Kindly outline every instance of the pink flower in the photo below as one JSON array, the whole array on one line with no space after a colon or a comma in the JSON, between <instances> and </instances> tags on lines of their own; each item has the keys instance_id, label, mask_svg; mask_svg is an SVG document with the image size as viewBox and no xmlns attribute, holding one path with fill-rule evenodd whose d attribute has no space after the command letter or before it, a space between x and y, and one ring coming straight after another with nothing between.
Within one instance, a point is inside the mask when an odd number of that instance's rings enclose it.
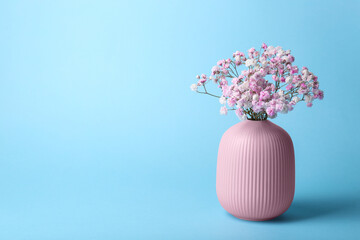
<instances>
[{"instance_id":1,"label":"pink flower","mask_svg":"<svg viewBox=\"0 0 360 240\"><path fill-rule=\"evenodd\" d=\"M286 87L286 91L287 89L288 91L292 89L293 87L293 85L292 84L288 84Z\"/></svg>"},{"instance_id":2,"label":"pink flower","mask_svg":"<svg viewBox=\"0 0 360 240\"><path fill-rule=\"evenodd\" d=\"M231 92L230 87L228 85L224 85L222 86L223 96L228 97L230 96Z\"/></svg>"},{"instance_id":3,"label":"pink flower","mask_svg":"<svg viewBox=\"0 0 360 240\"><path fill-rule=\"evenodd\" d=\"M287 59L287 61L291 63L294 62L295 58L291 55L289 55Z\"/></svg>"},{"instance_id":4,"label":"pink flower","mask_svg":"<svg viewBox=\"0 0 360 240\"><path fill-rule=\"evenodd\" d=\"M248 70L243 70L241 73L241 75L245 77L246 76L248 76L249 72Z\"/></svg>"},{"instance_id":5,"label":"pink flower","mask_svg":"<svg viewBox=\"0 0 360 240\"><path fill-rule=\"evenodd\" d=\"M217 65L222 66L224 63L225 65L225 60L219 60L217 63Z\"/></svg>"},{"instance_id":6,"label":"pink flower","mask_svg":"<svg viewBox=\"0 0 360 240\"><path fill-rule=\"evenodd\" d=\"M200 85L201 85L207 81L207 79L202 79L204 78L200 79L198 83L200 83Z\"/></svg>"},{"instance_id":7,"label":"pink flower","mask_svg":"<svg viewBox=\"0 0 360 240\"><path fill-rule=\"evenodd\" d=\"M293 75L292 82L294 84L298 83L301 79L302 78L298 75L295 75L294 77Z\"/></svg>"},{"instance_id":8,"label":"pink flower","mask_svg":"<svg viewBox=\"0 0 360 240\"><path fill-rule=\"evenodd\" d=\"M244 114L243 109L239 108L235 110L236 115L240 118L243 114Z\"/></svg>"},{"instance_id":9,"label":"pink flower","mask_svg":"<svg viewBox=\"0 0 360 240\"><path fill-rule=\"evenodd\" d=\"M274 84L271 83L270 86L270 90L273 92L275 92L276 88Z\"/></svg>"},{"instance_id":10,"label":"pink flower","mask_svg":"<svg viewBox=\"0 0 360 240\"><path fill-rule=\"evenodd\" d=\"M301 88L296 91L300 94L306 94L310 91L306 88L304 89L305 88Z\"/></svg>"},{"instance_id":11,"label":"pink flower","mask_svg":"<svg viewBox=\"0 0 360 240\"><path fill-rule=\"evenodd\" d=\"M287 105L288 111L292 111L294 107L293 106L292 104L289 104Z\"/></svg>"},{"instance_id":12,"label":"pink flower","mask_svg":"<svg viewBox=\"0 0 360 240\"><path fill-rule=\"evenodd\" d=\"M274 108L270 107L266 109L266 113L271 117L275 116L276 113Z\"/></svg>"},{"instance_id":13,"label":"pink flower","mask_svg":"<svg viewBox=\"0 0 360 240\"><path fill-rule=\"evenodd\" d=\"M237 52L233 53L233 57L235 58L235 56L240 56L240 51L235 51Z\"/></svg>"},{"instance_id":14,"label":"pink flower","mask_svg":"<svg viewBox=\"0 0 360 240\"><path fill-rule=\"evenodd\" d=\"M240 81L240 77L236 78L233 78L232 81L233 84L239 84L241 80Z\"/></svg>"},{"instance_id":15,"label":"pink flower","mask_svg":"<svg viewBox=\"0 0 360 240\"><path fill-rule=\"evenodd\" d=\"M255 48L251 48L247 51L250 53L254 53L256 51Z\"/></svg>"},{"instance_id":16,"label":"pink flower","mask_svg":"<svg viewBox=\"0 0 360 240\"><path fill-rule=\"evenodd\" d=\"M290 74L293 74L298 73L298 67L297 66L293 66L290 71Z\"/></svg>"},{"instance_id":17,"label":"pink flower","mask_svg":"<svg viewBox=\"0 0 360 240\"><path fill-rule=\"evenodd\" d=\"M280 112L284 109L285 105L284 104L280 102L281 103L277 103L275 106L276 111L279 112Z\"/></svg>"},{"instance_id":18,"label":"pink flower","mask_svg":"<svg viewBox=\"0 0 360 240\"><path fill-rule=\"evenodd\" d=\"M260 96L259 100L261 101L265 101L269 99L270 97L270 95L268 91L262 91L260 92Z\"/></svg>"},{"instance_id":19,"label":"pink flower","mask_svg":"<svg viewBox=\"0 0 360 240\"><path fill-rule=\"evenodd\" d=\"M264 102L260 101L258 102L256 102L253 106L253 111L257 113L258 113L264 110L264 106L265 106Z\"/></svg>"},{"instance_id":20,"label":"pink flower","mask_svg":"<svg viewBox=\"0 0 360 240\"><path fill-rule=\"evenodd\" d=\"M318 99L322 100L324 96L323 91L318 89L313 89L314 98L317 99Z\"/></svg>"},{"instance_id":21,"label":"pink flower","mask_svg":"<svg viewBox=\"0 0 360 240\"><path fill-rule=\"evenodd\" d=\"M317 95L320 100L322 100L324 97L324 92L321 90L320 89Z\"/></svg>"},{"instance_id":22,"label":"pink flower","mask_svg":"<svg viewBox=\"0 0 360 240\"><path fill-rule=\"evenodd\" d=\"M221 73L220 72L220 67L218 66L214 66L215 67L212 67L211 71L213 76L214 75Z\"/></svg>"},{"instance_id":23,"label":"pink flower","mask_svg":"<svg viewBox=\"0 0 360 240\"><path fill-rule=\"evenodd\" d=\"M222 115L226 115L228 111L226 107L227 106L224 106L220 108L220 114Z\"/></svg>"},{"instance_id":24,"label":"pink flower","mask_svg":"<svg viewBox=\"0 0 360 240\"><path fill-rule=\"evenodd\" d=\"M268 46L264 43L263 43L261 47L265 50L266 50Z\"/></svg>"},{"instance_id":25,"label":"pink flower","mask_svg":"<svg viewBox=\"0 0 360 240\"><path fill-rule=\"evenodd\" d=\"M222 78L220 85L224 86L222 85L228 85L228 81L224 78L223 80Z\"/></svg>"},{"instance_id":26,"label":"pink flower","mask_svg":"<svg viewBox=\"0 0 360 240\"><path fill-rule=\"evenodd\" d=\"M305 105L307 105L307 107L312 107L313 103L311 102L309 102Z\"/></svg>"},{"instance_id":27,"label":"pink flower","mask_svg":"<svg viewBox=\"0 0 360 240\"><path fill-rule=\"evenodd\" d=\"M229 107L233 107L235 105L236 101L236 99L234 98L229 98L227 102L229 106Z\"/></svg>"},{"instance_id":28,"label":"pink flower","mask_svg":"<svg viewBox=\"0 0 360 240\"><path fill-rule=\"evenodd\" d=\"M316 83L314 80L313 85L313 89L318 89L319 85L319 84L316 80Z\"/></svg>"}]
</instances>

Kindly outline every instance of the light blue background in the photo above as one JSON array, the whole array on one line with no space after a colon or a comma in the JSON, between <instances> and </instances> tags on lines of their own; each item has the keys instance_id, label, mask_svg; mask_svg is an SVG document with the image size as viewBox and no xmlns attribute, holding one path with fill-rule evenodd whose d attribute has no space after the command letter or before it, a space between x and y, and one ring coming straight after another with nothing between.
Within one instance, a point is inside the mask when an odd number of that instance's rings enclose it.
<instances>
[{"instance_id":1,"label":"light blue background","mask_svg":"<svg viewBox=\"0 0 360 240\"><path fill-rule=\"evenodd\" d=\"M0 1L0 239L8 240L97 239L348 239L354 239L360 235L360 223L359 84L360 1L94 1ZM251 222L239 220L226 213L217 201L215 183L217 149L222 134L239 120L233 113L225 117L219 115L220 105L216 99L190 92L189 85L195 81L195 74L208 73L218 59L230 57L235 50L245 51L251 47L259 47L263 42L291 49L299 66L308 66L319 78L320 86L325 92L325 99L314 103L314 107L297 106L293 112L274 121L292 135L296 153L296 192L293 206L282 216L270 222Z\"/></svg>"}]
</instances>

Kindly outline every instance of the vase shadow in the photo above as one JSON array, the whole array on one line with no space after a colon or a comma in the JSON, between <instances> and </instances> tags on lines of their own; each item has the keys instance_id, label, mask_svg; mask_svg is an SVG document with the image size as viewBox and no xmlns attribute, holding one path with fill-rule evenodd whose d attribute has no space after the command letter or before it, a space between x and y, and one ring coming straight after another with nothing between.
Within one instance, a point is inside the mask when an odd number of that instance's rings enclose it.
<instances>
[{"instance_id":1,"label":"vase shadow","mask_svg":"<svg viewBox=\"0 0 360 240\"><path fill-rule=\"evenodd\" d=\"M360 197L344 197L342 198L314 199L296 199L285 213L273 219L266 221L261 222L264 223L282 223L302 221L308 220L310 219L326 217L327 219L332 218L354 219L355 218L360 220Z\"/></svg>"}]
</instances>

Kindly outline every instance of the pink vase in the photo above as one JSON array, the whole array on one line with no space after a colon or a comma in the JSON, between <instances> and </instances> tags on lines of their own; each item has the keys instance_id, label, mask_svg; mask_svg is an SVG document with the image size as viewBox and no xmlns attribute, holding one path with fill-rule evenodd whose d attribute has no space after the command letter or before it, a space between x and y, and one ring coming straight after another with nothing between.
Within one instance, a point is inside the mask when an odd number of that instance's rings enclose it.
<instances>
[{"instance_id":1,"label":"pink vase","mask_svg":"<svg viewBox=\"0 0 360 240\"><path fill-rule=\"evenodd\" d=\"M268 120L260 121L245 120L233 126L226 131L221 140L218 155L216 185L217 195L220 203L225 210L234 216L241 219L256 221L268 220L277 217L286 211L292 203L295 189L295 163L293 143L289 135L285 130Z\"/></svg>"}]
</instances>

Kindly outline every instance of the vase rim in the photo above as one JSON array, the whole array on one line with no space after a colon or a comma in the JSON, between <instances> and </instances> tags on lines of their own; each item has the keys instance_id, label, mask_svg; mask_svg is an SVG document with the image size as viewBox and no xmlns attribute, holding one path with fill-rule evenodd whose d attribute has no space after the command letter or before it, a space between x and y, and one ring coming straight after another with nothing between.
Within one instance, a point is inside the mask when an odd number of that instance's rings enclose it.
<instances>
[{"instance_id":1,"label":"vase rim","mask_svg":"<svg viewBox=\"0 0 360 240\"><path fill-rule=\"evenodd\" d=\"M250 119L246 119L246 121L257 122L264 122L269 121L267 119L263 120L256 120Z\"/></svg>"}]
</instances>

